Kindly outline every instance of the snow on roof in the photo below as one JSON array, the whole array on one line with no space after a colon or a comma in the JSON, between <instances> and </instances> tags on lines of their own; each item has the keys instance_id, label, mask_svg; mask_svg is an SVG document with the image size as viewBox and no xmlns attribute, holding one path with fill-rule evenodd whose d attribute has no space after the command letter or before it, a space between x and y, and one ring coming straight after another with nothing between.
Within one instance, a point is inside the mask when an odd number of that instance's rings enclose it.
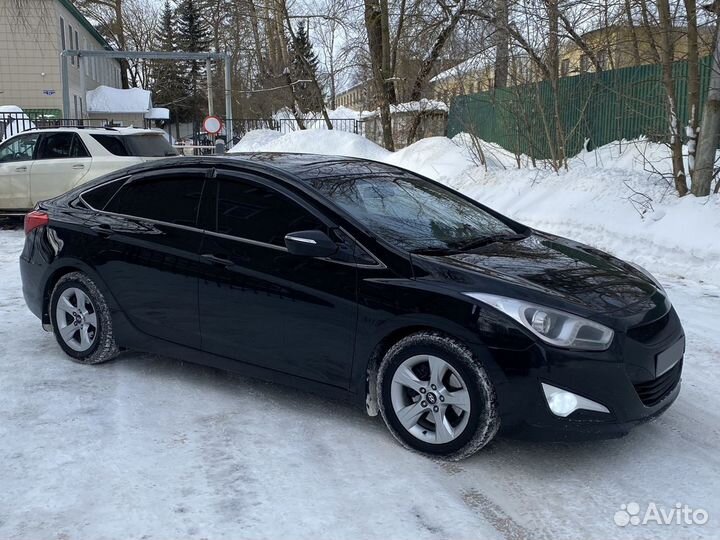
<instances>
[{"instance_id":1,"label":"snow on roof","mask_svg":"<svg viewBox=\"0 0 720 540\"><path fill-rule=\"evenodd\" d=\"M168 108L158 107L152 107L145 115L145 119L162 120L169 120L170 116L170 112Z\"/></svg>"},{"instance_id":2,"label":"snow on roof","mask_svg":"<svg viewBox=\"0 0 720 540\"><path fill-rule=\"evenodd\" d=\"M390 105L390 115L398 113L420 112L441 111L448 111L449 109L446 103L442 101L434 100L423 98L422 100ZM364 111L360 114L362 118L371 118L379 115L379 109L374 111Z\"/></svg>"},{"instance_id":3,"label":"snow on roof","mask_svg":"<svg viewBox=\"0 0 720 540\"><path fill-rule=\"evenodd\" d=\"M100 86L95 89L87 92L86 96L87 100L87 111L94 113L148 113L152 107L151 92L141 88L121 89L104 86Z\"/></svg>"},{"instance_id":4,"label":"snow on roof","mask_svg":"<svg viewBox=\"0 0 720 540\"><path fill-rule=\"evenodd\" d=\"M490 65L486 55L480 54L472 57L438 74L429 80L430 83L434 83L442 81L452 77L457 77L480 70Z\"/></svg>"}]
</instances>

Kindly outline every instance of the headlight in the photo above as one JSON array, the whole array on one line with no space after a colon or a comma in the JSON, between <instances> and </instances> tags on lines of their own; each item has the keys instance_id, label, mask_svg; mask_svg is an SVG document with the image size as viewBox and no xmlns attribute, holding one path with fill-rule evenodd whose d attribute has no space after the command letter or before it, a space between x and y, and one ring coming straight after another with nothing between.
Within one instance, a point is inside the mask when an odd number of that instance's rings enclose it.
<instances>
[{"instance_id":1,"label":"headlight","mask_svg":"<svg viewBox=\"0 0 720 540\"><path fill-rule=\"evenodd\" d=\"M558 347L587 350L606 350L610 345L614 335L614 331L603 325L565 312L515 299L489 294L468 292L464 294L495 308L517 321L544 342Z\"/></svg>"}]
</instances>

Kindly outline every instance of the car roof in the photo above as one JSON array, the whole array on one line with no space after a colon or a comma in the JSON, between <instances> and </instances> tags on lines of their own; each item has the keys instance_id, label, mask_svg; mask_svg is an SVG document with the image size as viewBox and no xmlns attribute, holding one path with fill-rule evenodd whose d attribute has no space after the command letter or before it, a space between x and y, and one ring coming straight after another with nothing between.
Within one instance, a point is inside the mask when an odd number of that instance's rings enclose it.
<instances>
[{"instance_id":1,"label":"car roof","mask_svg":"<svg viewBox=\"0 0 720 540\"><path fill-rule=\"evenodd\" d=\"M303 185L307 191L316 192L309 184L314 180L334 180L358 176L369 177L408 175L412 173L398 167L362 158L316 154L268 152L269 153L257 152L253 153L236 153L219 156L176 156L133 165L89 181L80 187L85 190L107 181L146 172L165 169L188 167L202 165L211 167L215 166L230 169L273 172L298 185Z\"/></svg>"}]
</instances>

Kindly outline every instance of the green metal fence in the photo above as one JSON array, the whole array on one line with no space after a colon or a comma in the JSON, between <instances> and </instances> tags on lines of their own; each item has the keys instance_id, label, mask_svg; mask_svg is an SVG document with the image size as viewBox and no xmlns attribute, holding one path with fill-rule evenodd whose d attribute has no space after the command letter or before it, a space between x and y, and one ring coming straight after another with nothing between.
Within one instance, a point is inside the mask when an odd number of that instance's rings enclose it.
<instances>
[{"instance_id":1,"label":"green metal fence","mask_svg":"<svg viewBox=\"0 0 720 540\"><path fill-rule=\"evenodd\" d=\"M635 138L642 135L661 140L669 136L669 102L662 84L662 65L646 65L562 78L558 82L558 98L556 103L549 81L457 97L451 104L448 121L448 133L450 137L464 131L498 144L516 153L523 153L538 159L552 157L551 145L559 146L554 120L557 107L566 146L566 155L572 156L582 150L587 138L589 149L617 140ZM683 134L689 115L687 100L687 62L680 61L673 64L677 101L676 106L680 130ZM700 61L701 89L701 103L704 102L710 71L711 56Z\"/></svg>"}]
</instances>

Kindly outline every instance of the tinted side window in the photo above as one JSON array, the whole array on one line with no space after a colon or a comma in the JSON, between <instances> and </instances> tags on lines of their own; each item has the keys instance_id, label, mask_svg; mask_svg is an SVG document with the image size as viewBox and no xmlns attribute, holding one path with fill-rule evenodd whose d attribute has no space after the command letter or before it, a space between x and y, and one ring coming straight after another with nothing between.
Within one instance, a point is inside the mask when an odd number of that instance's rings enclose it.
<instances>
[{"instance_id":1,"label":"tinted side window","mask_svg":"<svg viewBox=\"0 0 720 540\"><path fill-rule=\"evenodd\" d=\"M295 231L316 229L325 230L325 226L308 212L283 195L267 188L252 183L233 180L219 180L218 185L217 216L217 232L238 237L284 247L284 235Z\"/></svg>"},{"instance_id":2,"label":"tinted side window","mask_svg":"<svg viewBox=\"0 0 720 540\"><path fill-rule=\"evenodd\" d=\"M104 209L105 211L161 221L186 226L195 226L204 182L203 178L190 174L175 173L166 176L135 180L123 186L107 204Z\"/></svg>"},{"instance_id":3,"label":"tinted side window","mask_svg":"<svg viewBox=\"0 0 720 540\"><path fill-rule=\"evenodd\" d=\"M79 138L75 133L67 132L58 132L54 133L44 133L40 141L36 159L51 159L72 158L89 157L89 156L83 144Z\"/></svg>"},{"instance_id":4,"label":"tinted side window","mask_svg":"<svg viewBox=\"0 0 720 540\"><path fill-rule=\"evenodd\" d=\"M116 156L128 156L129 154L125 146L120 137L113 135L93 135L91 137L101 144L107 151Z\"/></svg>"},{"instance_id":5,"label":"tinted side window","mask_svg":"<svg viewBox=\"0 0 720 540\"><path fill-rule=\"evenodd\" d=\"M35 132L34 134L22 135L16 137L0 145L0 162L28 161L33 159L33 154L39 135Z\"/></svg>"},{"instance_id":6,"label":"tinted side window","mask_svg":"<svg viewBox=\"0 0 720 540\"><path fill-rule=\"evenodd\" d=\"M73 138L73 133L65 132L57 132L55 133L47 133L43 134L39 145L36 159L40 160L45 159L51 159L66 158L70 157Z\"/></svg>"},{"instance_id":7,"label":"tinted side window","mask_svg":"<svg viewBox=\"0 0 720 540\"><path fill-rule=\"evenodd\" d=\"M112 197L127 178L126 176L125 178L105 183L87 191L82 194L82 199L93 208L97 210L103 210L105 206Z\"/></svg>"}]
</instances>

